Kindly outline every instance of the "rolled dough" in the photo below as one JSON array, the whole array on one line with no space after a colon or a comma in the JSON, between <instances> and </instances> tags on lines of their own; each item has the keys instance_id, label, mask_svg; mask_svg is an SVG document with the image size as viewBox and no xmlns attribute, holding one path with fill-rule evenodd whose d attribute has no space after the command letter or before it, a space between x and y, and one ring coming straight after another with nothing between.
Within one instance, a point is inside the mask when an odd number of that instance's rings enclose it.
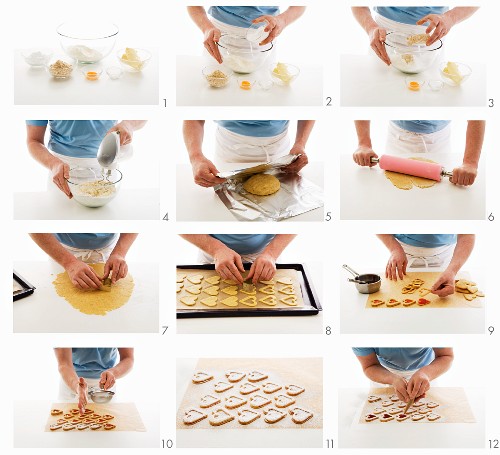
<instances>
[{"instance_id":1,"label":"rolled dough","mask_svg":"<svg viewBox=\"0 0 500 455\"><path fill-rule=\"evenodd\" d=\"M390 180L393 185L398 188L404 190L411 190L415 186L422 188L429 188L435 185L437 182L434 180L424 178L390 171L385 171L386 178ZM418 157L416 158L409 158L414 160L423 161L432 163L436 163L434 161L427 159Z\"/></svg>"},{"instance_id":2,"label":"rolled dough","mask_svg":"<svg viewBox=\"0 0 500 455\"><path fill-rule=\"evenodd\" d=\"M59 296L63 298L72 306L76 309L85 314L94 315L100 315L104 316L108 312L119 308L128 302L133 292L134 286L133 277L129 274L124 278L116 282L111 288L111 292L102 291L98 290L94 291L84 291L77 288L72 284L67 272L59 273L53 283L56 291ZM104 273L104 263L99 263L95 264L89 264L96 272L101 277Z\"/></svg>"}]
</instances>

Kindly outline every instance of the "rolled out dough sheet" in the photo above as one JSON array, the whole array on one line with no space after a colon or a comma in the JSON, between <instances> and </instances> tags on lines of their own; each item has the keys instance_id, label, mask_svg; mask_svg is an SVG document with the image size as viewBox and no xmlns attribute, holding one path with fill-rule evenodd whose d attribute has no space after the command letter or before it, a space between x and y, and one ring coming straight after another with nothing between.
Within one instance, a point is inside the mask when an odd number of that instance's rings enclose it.
<instances>
[{"instance_id":1,"label":"rolled out dough sheet","mask_svg":"<svg viewBox=\"0 0 500 455\"><path fill-rule=\"evenodd\" d=\"M422 188L429 188L433 186L437 183L435 180L414 176L406 174L389 171L384 171L387 179L396 187L403 190L411 190L415 186ZM419 157L413 157L408 159L436 163L432 160Z\"/></svg>"},{"instance_id":2,"label":"rolled out dough sheet","mask_svg":"<svg viewBox=\"0 0 500 455\"><path fill-rule=\"evenodd\" d=\"M412 421L411 418L401 422L396 421L395 419L388 422L382 422L378 419L371 422L366 422L364 416L371 413L377 407L381 407L381 401L370 403L366 400L361 411L358 424L383 425L394 424L398 425L403 424L425 424L448 423L475 423L476 421L463 388L457 387L431 387L423 400L427 401L433 401L441 405L433 409L433 413L439 414L441 418L435 421L430 421L425 418L418 421ZM382 397L382 401L387 399L395 393L393 387L372 388L367 396L374 395Z\"/></svg>"},{"instance_id":3,"label":"rolled out dough sheet","mask_svg":"<svg viewBox=\"0 0 500 455\"><path fill-rule=\"evenodd\" d=\"M56 291L59 296L63 298L72 306L76 309L85 314L94 315L100 315L104 316L107 312L118 309L128 302L133 292L134 286L133 277L129 274L111 286L111 291L92 290L86 291L78 289L72 284L67 272L63 272L58 274L53 283ZM97 263L95 264L89 264L96 272L98 276L103 276L105 263Z\"/></svg>"},{"instance_id":4,"label":"rolled out dough sheet","mask_svg":"<svg viewBox=\"0 0 500 455\"><path fill-rule=\"evenodd\" d=\"M387 301L392 298L402 302L405 299L412 299L417 301L421 297L417 289L413 294L403 294L401 291L404 286L411 283L416 278L422 279L424 282L420 289L425 288L430 289L433 284L441 274L441 272L408 272L403 280L392 281L383 277L380 290L376 293L368 294L365 307L374 310L385 308L392 310L399 309L410 309L415 308L419 309L426 308L482 308L484 304L484 298L478 297L471 301L465 299L464 294L457 292L442 299L431 292L422 297L430 301L430 303L424 306L420 306L416 303L407 307L402 304L395 307L387 307L385 304L378 307L373 307L370 302L375 299ZM467 272L461 272L456 279L462 278L469 279ZM479 282L478 287L481 289Z\"/></svg>"},{"instance_id":5,"label":"rolled out dough sheet","mask_svg":"<svg viewBox=\"0 0 500 455\"><path fill-rule=\"evenodd\" d=\"M283 429L321 429L323 425L322 412L323 395L322 372L322 360L318 358L254 359L225 359L200 359L193 374L197 372L205 372L213 375L214 379L202 384L195 384L190 381L177 413L176 424L178 429L270 429L274 428ZM186 425L183 421L185 411L191 408L196 408L209 416L214 409L221 408L234 416L234 420L221 426L211 426L207 418L193 425ZM282 386L281 390L268 394L260 390L245 396L239 393L240 385L246 383L248 375L252 371L257 371L267 374L269 378L253 383L262 389L262 385L269 382ZM273 403L258 409L251 408L248 403L238 408L231 410L224 407L225 398L231 396L241 397L248 400L256 394L270 399ZM285 385L291 384L305 388L304 392L292 398L297 402L286 408L276 408L274 397L280 395L286 395ZM313 412L313 417L301 425L294 423L287 411L296 407ZM285 418L274 424L269 424L264 421L263 411L272 408L288 413ZM237 420L240 409L249 409L262 415L249 425L242 425ZM200 408L200 399L207 394L221 398L221 403L206 409ZM239 371L247 374L240 382L230 383L224 374L229 371ZM221 393L214 392L214 385L220 381L233 384L233 388Z\"/></svg>"},{"instance_id":6,"label":"rolled out dough sheet","mask_svg":"<svg viewBox=\"0 0 500 455\"><path fill-rule=\"evenodd\" d=\"M222 310L243 309L247 310L258 309L267 309L286 308L290 310L304 308L305 304L302 295L302 291L298 277L299 271L291 269L277 269L273 280L275 281L274 290L275 288L276 305L272 306L266 305L258 300L269 295L258 291L267 285L259 283L257 286L257 292L255 296L257 300L257 305L252 308L239 302L237 307L229 307L219 302L230 296L222 291L222 289L232 286L221 281L219 283L219 293L217 296L217 305L213 307L209 307L201 303L201 300L211 296L203 292L203 289L214 286L204 280L217 274L215 270L194 269L177 269L177 274L186 275L182 283L183 285L180 292L176 294L176 305L177 309L190 310ZM192 306L185 305L181 302L181 298L194 295L186 291L186 287L192 286L192 283L187 280L190 275L203 275L204 278L201 283L202 291L197 297L196 304ZM289 306L279 300L289 296L278 291L288 286L277 282L278 278L288 277L292 280L296 298L296 306ZM237 296L239 300L249 296L241 292L242 287L239 287Z\"/></svg>"},{"instance_id":7,"label":"rolled out dough sheet","mask_svg":"<svg viewBox=\"0 0 500 455\"><path fill-rule=\"evenodd\" d=\"M63 410L63 414L68 413L70 409L78 408L76 403L53 403L50 409L47 410L48 418L45 428L45 432L56 433L60 432L69 433L76 433L100 431L106 432L129 431L145 432L146 430L138 411L134 403L110 403L105 404L89 403L87 407L95 412L101 415L107 414L112 415L115 417L108 422L117 426L112 430L105 430L101 428L97 430L89 430L91 429L79 430L75 429L70 431L65 431L61 429L53 431L49 428L51 424L55 424L59 419L63 418L62 415L54 416L50 414L51 409L58 409Z\"/></svg>"}]
</instances>

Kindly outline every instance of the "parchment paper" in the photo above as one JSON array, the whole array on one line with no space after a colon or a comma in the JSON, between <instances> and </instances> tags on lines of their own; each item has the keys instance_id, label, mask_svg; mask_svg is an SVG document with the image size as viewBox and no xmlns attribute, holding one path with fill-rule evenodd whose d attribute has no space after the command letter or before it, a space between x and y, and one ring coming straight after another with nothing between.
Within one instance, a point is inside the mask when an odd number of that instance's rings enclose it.
<instances>
[{"instance_id":1,"label":"parchment paper","mask_svg":"<svg viewBox=\"0 0 500 455\"><path fill-rule=\"evenodd\" d=\"M58 433L58 432L71 433L80 433L88 431L108 431L112 432L121 431L130 431L145 432L146 429L134 403L109 403L103 404L89 403L87 407L95 412L101 415L107 414L112 415L115 417L108 422L117 426L112 430L105 430L101 428L97 430L90 430L90 428L83 430L79 430L75 429L70 431L65 431L61 429L52 432L49 428L51 424L55 424L59 419L63 418L62 415L54 416L50 414L50 409L58 409L63 410L63 414L68 413L70 409L78 408L76 403L54 403L48 411L49 416L45 428L45 432Z\"/></svg>"},{"instance_id":2,"label":"parchment paper","mask_svg":"<svg viewBox=\"0 0 500 455\"><path fill-rule=\"evenodd\" d=\"M368 294L365 307L376 310L382 308L388 308L385 304L378 307L373 307L370 302L374 299L384 300L387 301L392 298L402 301L405 299L412 299L417 301L421 297L418 290L411 294L404 294L400 292L402 288L417 278L421 278L424 282L420 289L425 288L430 289L434 283L441 274L441 272L408 272L403 280L393 281L382 277L382 284L380 290L376 293ZM395 307L389 307L390 310L402 308L406 309L423 308L481 308L484 303L484 297L477 297L471 301L466 300L463 294L455 291L455 293L442 299L431 292L422 297L430 301L430 303L424 306L420 306L416 303L406 308L402 303ZM460 273L455 279L461 278L476 281ZM478 283L479 290L483 290L482 289Z\"/></svg>"},{"instance_id":3,"label":"parchment paper","mask_svg":"<svg viewBox=\"0 0 500 455\"><path fill-rule=\"evenodd\" d=\"M290 429L322 429L322 405L323 401L322 372L322 360L318 358L288 358L286 359L200 359L193 374L202 371L213 375L214 379L202 384L194 384L191 380L177 413L176 422L178 429L261 429L267 428ZM214 385L220 381L228 383L225 373L233 370L249 373L254 370L266 373L269 377L265 380L253 383L262 388L262 384L269 382L283 386L282 390L269 394L259 391L247 395L240 395L239 386L247 381L245 377L226 392L218 393L214 391ZM286 408L277 408L273 403L258 409L253 409L248 404L233 410L225 409L224 404L224 399L232 395L245 398L249 400L251 396L258 394L264 397L269 397L274 403L274 397L281 394L286 395L285 385L291 384L304 387L305 391L299 395L291 398L295 399L296 403ZM209 416L213 410L221 407L236 418L232 421L221 426L212 426L208 421L208 417L194 425L187 425L183 423L184 411L191 408L200 409ZM297 407L313 412L314 416L303 424L294 424L287 410ZM288 416L274 424L269 424L264 421L263 411L271 407L286 412ZM241 425L237 420L239 409L248 409L262 413L261 417L247 425ZM210 408L203 409L199 408L200 399L207 394L221 398L221 403Z\"/></svg>"},{"instance_id":4,"label":"parchment paper","mask_svg":"<svg viewBox=\"0 0 500 455\"><path fill-rule=\"evenodd\" d=\"M360 414L359 423L372 425L377 424L383 425L392 424L425 424L448 423L475 423L475 419L466 396L463 388L439 387L432 387L426 394L425 401L433 401L440 404L437 408L433 408L432 412L441 415L441 418L435 421L429 421L425 418L418 421L411 420L411 417L405 421L399 422L394 419L388 422L382 422L378 419L371 422L366 422L364 418L366 414L373 413L373 409L377 407L381 407L381 401L370 403L366 401ZM382 397L382 401L395 393L393 387L384 387L382 388L375 388L371 389L368 395L376 395Z\"/></svg>"},{"instance_id":5,"label":"parchment paper","mask_svg":"<svg viewBox=\"0 0 500 455\"><path fill-rule=\"evenodd\" d=\"M238 307L229 307L219 302L230 296L222 292L222 289L231 286L225 283L221 280L219 285L218 304L213 307L209 307L201 303L201 300L211 296L203 292L203 289L213 286L204 279L217 275L216 270L193 269L177 269L177 273L187 275L183 282L183 287L180 292L176 294L176 303L177 309L190 310L221 310L232 310L243 309L247 310L258 309L265 309L270 310L278 308L285 308L291 310L304 308L304 304L301 287L298 278L298 271L291 269L277 269L274 279L275 283L274 287L275 291L276 302L276 306L269 306L258 301L261 298L267 297L269 295L258 291L267 285L259 283L257 286L257 292L255 296L257 300L257 305L253 308L238 302ZM202 291L199 295L195 305L189 306L182 303L180 299L185 296L193 296L184 289L193 285L188 281L187 277L193 274L199 274L205 276L201 283L202 287ZM276 281L283 277L290 277L293 282L293 286L297 300L297 306L288 306L279 300L288 296L278 290L287 286ZM239 291L236 297L241 300L249 295L240 292L243 287L239 287Z\"/></svg>"}]
</instances>

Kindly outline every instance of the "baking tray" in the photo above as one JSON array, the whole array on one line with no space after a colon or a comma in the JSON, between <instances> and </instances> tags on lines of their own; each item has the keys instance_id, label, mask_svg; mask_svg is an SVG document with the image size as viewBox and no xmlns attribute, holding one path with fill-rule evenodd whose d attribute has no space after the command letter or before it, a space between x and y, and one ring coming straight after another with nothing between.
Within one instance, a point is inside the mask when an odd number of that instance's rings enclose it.
<instances>
[{"instance_id":1,"label":"baking tray","mask_svg":"<svg viewBox=\"0 0 500 455\"><path fill-rule=\"evenodd\" d=\"M279 308L261 309L257 308L253 309L241 308L215 309L210 308L197 310L177 309L177 319L194 318L227 317L266 316L293 316L316 315L322 310L320 302L307 269L304 264L276 264L276 269L295 269L298 273L298 278L304 303L304 307ZM199 264L195 265L178 265L176 269L186 269L215 270L214 264ZM249 270L252 263L243 263L245 270Z\"/></svg>"},{"instance_id":2,"label":"baking tray","mask_svg":"<svg viewBox=\"0 0 500 455\"><path fill-rule=\"evenodd\" d=\"M13 295L13 301L16 301L26 297L32 294L36 288L23 278L14 270L13 273L13 280L23 288L23 290Z\"/></svg>"}]
</instances>

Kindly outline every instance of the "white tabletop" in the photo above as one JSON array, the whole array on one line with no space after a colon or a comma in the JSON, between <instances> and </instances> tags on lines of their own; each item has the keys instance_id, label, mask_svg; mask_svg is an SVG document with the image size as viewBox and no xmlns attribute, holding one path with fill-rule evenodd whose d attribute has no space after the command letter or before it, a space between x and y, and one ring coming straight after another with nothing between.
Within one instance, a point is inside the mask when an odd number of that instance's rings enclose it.
<instances>
[{"instance_id":1,"label":"white tabletop","mask_svg":"<svg viewBox=\"0 0 500 455\"><path fill-rule=\"evenodd\" d=\"M323 322L323 313L322 311L315 315L300 316L244 317L201 318L177 319L177 333L182 334L231 334L240 333L263 334L317 334L322 332ZM322 306L323 274L321 264L317 263L306 264L312 283Z\"/></svg>"},{"instance_id":2,"label":"white tabletop","mask_svg":"<svg viewBox=\"0 0 500 455\"><path fill-rule=\"evenodd\" d=\"M315 106L322 105L323 93L322 67L315 65L305 65L300 67L300 73L296 80L289 86L273 85L270 90L263 90L257 86L248 91L240 89L238 85L238 77L253 80L270 80L267 66L249 75L235 75L226 87L220 88L211 88L202 75L202 70L207 64L205 57L180 55L177 59L177 106Z\"/></svg>"},{"instance_id":3,"label":"white tabletop","mask_svg":"<svg viewBox=\"0 0 500 455\"><path fill-rule=\"evenodd\" d=\"M189 164L177 164L176 185L177 185L176 196L176 201L177 221L236 221L236 219L226 207L216 194L213 188L204 188L194 183L191 167ZM323 164L318 162L311 162L306 167L301 170L301 175L323 189L324 169ZM283 221L323 221L323 206L313 210L294 217L289 218Z\"/></svg>"},{"instance_id":4,"label":"white tabletop","mask_svg":"<svg viewBox=\"0 0 500 455\"><path fill-rule=\"evenodd\" d=\"M102 333L107 332L132 333L157 332L159 321L159 282L157 265L145 263L129 263L129 270L134 279L135 287L130 300L123 306L110 312L104 316L84 314L74 308L64 299L58 296L52 283L62 268L52 261L38 262L14 262L14 269L25 279L36 287L34 294L13 303L13 326L14 332L54 333L58 332L73 333Z\"/></svg>"},{"instance_id":5,"label":"white tabletop","mask_svg":"<svg viewBox=\"0 0 500 455\"><path fill-rule=\"evenodd\" d=\"M111 80L104 71L107 67L120 65L114 51L101 62L104 70L98 81L88 81L75 65L71 77L66 80L56 80L43 68L32 68L24 60L20 51L15 51L14 72L14 104L53 105L131 105L159 104L158 70L158 53L154 50L150 50L152 57L147 66L140 72L124 72L122 77L117 80ZM67 61L72 60L66 56Z\"/></svg>"},{"instance_id":6,"label":"white tabletop","mask_svg":"<svg viewBox=\"0 0 500 455\"><path fill-rule=\"evenodd\" d=\"M423 189L414 187L410 190L401 190L393 186L378 166L371 168L358 166L353 160L352 155L342 154L341 159L341 178L340 215L341 219L373 219L377 220L390 219L397 219L414 220L418 219L433 220L472 220L485 218L485 174L483 165L480 161L477 179L473 185L468 187L462 187L451 184L447 177L430 188ZM446 170L450 171L462 162L460 155L435 153L429 156L432 160L441 164Z\"/></svg>"},{"instance_id":7,"label":"white tabletop","mask_svg":"<svg viewBox=\"0 0 500 455\"><path fill-rule=\"evenodd\" d=\"M368 393L368 389L339 389L338 398L338 406L339 448L409 448L413 449L422 448L484 448L485 440L484 395L481 389L464 389L477 423L449 423L409 425L395 421L381 425L358 424L361 410ZM399 431L402 424L405 431Z\"/></svg>"},{"instance_id":8,"label":"white tabletop","mask_svg":"<svg viewBox=\"0 0 500 455\"><path fill-rule=\"evenodd\" d=\"M68 432L45 432L45 426L50 408L52 403L48 401L14 401L14 448L41 448L45 447L60 448L97 448L101 447L144 448L158 448L160 443L160 434L159 430L160 418L159 405L151 403L135 403L147 432L123 431L104 431L91 432L87 431L79 432L74 431Z\"/></svg>"},{"instance_id":9,"label":"white tabletop","mask_svg":"<svg viewBox=\"0 0 500 455\"><path fill-rule=\"evenodd\" d=\"M207 430L197 429L178 429L176 433L176 447L181 448L189 447L204 448L222 447L229 448L294 447L301 447L322 448L323 430L309 429L249 429L241 430L220 428L215 431L211 429ZM198 359L177 359L177 369L176 394L177 408L180 406L182 399L194 373Z\"/></svg>"},{"instance_id":10,"label":"white tabletop","mask_svg":"<svg viewBox=\"0 0 500 455\"><path fill-rule=\"evenodd\" d=\"M394 68L388 67L373 54L367 55L341 55L341 106L485 106L487 102L486 93L486 66L481 63L466 62L472 69L472 74L462 86L452 87L445 84L440 92L431 91L427 84L418 92L409 91L405 84L405 78L412 75L405 74ZM432 67L416 76L425 80L440 80L439 69L440 60L438 58Z\"/></svg>"},{"instance_id":11,"label":"white tabletop","mask_svg":"<svg viewBox=\"0 0 500 455\"><path fill-rule=\"evenodd\" d=\"M14 193L14 219L19 220L33 219L54 220L157 220L159 216L159 190L149 189L122 189L112 201L103 207L91 208L84 206L73 199L68 199L61 191L28 192Z\"/></svg>"},{"instance_id":12,"label":"white tabletop","mask_svg":"<svg viewBox=\"0 0 500 455\"><path fill-rule=\"evenodd\" d=\"M340 290L341 294L340 307L340 333L374 334L405 333L458 333L462 334L471 333L484 333L485 325L485 307L479 308L373 308L366 308L366 302L369 295L359 293L356 289L354 283L347 282L349 274L346 270L341 276ZM408 271L430 272L439 271L434 268L419 268ZM476 271L472 274L479 283L483 282L480 271ZM360 273L374 273L384 276L384 270L377 270L368 272L358 272ZM460 276L471 277L469 273L460 271Z\"/></svg>"}]
</instances>

